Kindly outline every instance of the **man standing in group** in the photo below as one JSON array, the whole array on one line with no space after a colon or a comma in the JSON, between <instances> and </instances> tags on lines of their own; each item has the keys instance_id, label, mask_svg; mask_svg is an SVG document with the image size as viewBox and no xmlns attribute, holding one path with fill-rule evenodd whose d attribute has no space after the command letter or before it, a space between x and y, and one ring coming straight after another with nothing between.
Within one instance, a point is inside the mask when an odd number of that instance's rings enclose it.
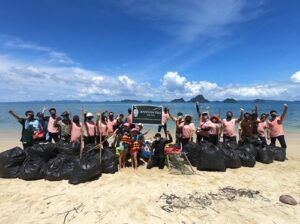
<instances>
[{"instance_id":1,"label":"man standing in group","mask_svg":"<svg viewBox=\"0 0 300 224\"><path fill-rule=\"evenodd\" d=\"M55 128L54 123L57 118L56 113L56 109L54 108L50 108L49 110L50 116L48 122L48 132L49 136L48 141L51 142L52 142L52 138L56 143L59 139L59 132L58 127L56 127Z\"/></svg>"},{"instance_id":2,"label":"man standing in group","mask_svg":"<svg viewBox=\"0 0 300 224\"><path fill-rule=\"evenodd\" d=\"M20 141L22 142L23 148L23 149L27 149L25 148L32 146L33 142L32 135L33 137L34 127L34 120L35 122L34 116L34 112L30 110L25 112L25 114L26 118L20 118L14 111L10 110L9 109L9 113L22 125L22 136Z\"/></svg>"},{"instance_id":3,"label":"man standing in group","mask_svg":"<svg viewBox=\"0 0 300 224\"><path fill-rule=\"evenodd\" d=\"M234 118L233 117L233 113L230 111L229 110L226 114L226 118L222 120L222 131L220 132L223 132L223 142L229 141L236 142L237 142L237 140L235 130L236 124L237 124L242 120L243 116L244 109L241 108L240 111L240 116L238 119Z\"/></svg>"},{"instance_id":4,"label":"man standing in group","mask_svg":"<svg viewBox=\"0 0 300 224\"><path fill-rule=\"evenodd\" d=\"M167 138L167 123L170 117L169 114L169 109L165 107L163 112L162 113L162 124L158 126L158 130L159 134L162 128L163 128L166 138Z\"/></svg>"},{"instance_id":5,"label":"man standing in group","mask_svg":"<svg viewBox=\"0 0 300 224\"><path fill-rule=\"evenodd\" d=\"M109 112L107 124L108 137L112 136L114 132L114 127L116 124L117 123L115 119L114 118L114 114L113 112Z\"/></svg>"},{"instance_id":6,"label":"man standing in group","mask_svg":"<svg viewBox=\"0 0 300 224\"><path fill-rule=\"evenodd\" d=\"M268 139L271 139L271 145L275 146L276 140L277 138L282 148L287 148L287 146L285 140L283 126L283 121L286 115L288 109L288 105L286 104L284 104L284 108L283 113L279 116L277 115L277 111L275 110L271 110L270 113L271 117L267 122L266 126L268 129Z\"/></svg>"},{"instance_id":7,"label":"man standing in group","mask_svg":"<svg viewBox=\"0 0 300 224\"><path fill-rule=\"evenodd\" d=\"M66 111L62 113L61 118L57 118L54 123L54 127L58 127L60 136L60 140L64 141L65 142L70 142L71 136L72 122L69 117L69 113Z\"/></svg>"}]
</instances>

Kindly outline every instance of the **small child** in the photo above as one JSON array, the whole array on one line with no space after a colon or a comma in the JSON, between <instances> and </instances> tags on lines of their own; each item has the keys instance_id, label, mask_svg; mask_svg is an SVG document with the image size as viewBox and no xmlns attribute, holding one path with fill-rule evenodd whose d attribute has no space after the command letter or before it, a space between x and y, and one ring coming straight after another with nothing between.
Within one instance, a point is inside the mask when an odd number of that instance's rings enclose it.
<instances>
[{"instance_id":1,"label":"small child","mask_svg":"<svg viewBox=\"0 0 300 224\"><path fill-rule=\"evenodd\" d=\"M119 149L120 148L119 165L119 171L120 169L125 167L126 157L128 150L130 147L131 143L131 139L130 135L128 131L124 131L124 133L121 138L120 145Z\"/></svg>"},{"instance_id":2,"label":"small child","mask_svg":"<svg viewBox=\"0 0 300 224\"><path fill-rule=\"evenodd\" d=\"M132 134L131 139L132 144L131 146L130 155L131 153L132 167L135 169L137 169L138 165L137 156L140 150L141 150L141 146L140 135L138 134L138 130L135 128L134 127L131 131Z\"/></svg>"}]
</instances>

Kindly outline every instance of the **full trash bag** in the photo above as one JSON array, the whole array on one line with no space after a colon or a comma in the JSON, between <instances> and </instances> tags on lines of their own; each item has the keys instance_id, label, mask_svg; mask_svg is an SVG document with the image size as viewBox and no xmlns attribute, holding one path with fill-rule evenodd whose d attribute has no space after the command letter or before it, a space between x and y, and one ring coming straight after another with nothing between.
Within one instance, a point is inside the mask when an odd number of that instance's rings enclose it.
<instances>
[{"instance_id":1,"label":"full trash bag","mask_svg":"<svg viewBox=\"0 0 300 224\"><path fill-rule=\"evenodd\" d=\"M57 157L50 160L47 165L47 169L45 175L45 179L51 181L68 180L70 177L72 173L75 166L76 159L75 157L64 155L60 154L62 155L58 155ZM78 159L80 158L78 157L76 158Z\"/></svg>"},{"instance_id":2,"label":"full trash bag","mask_svg":"<svg viewBox=\"0 0 300 224\"><path fill-rule=\"evenodd\" d=\"M239 145L237 149L240 151L243 151L249 153L256 159L257 155L257 149L254 145L250 144L242 144L244 145Z\"/></svg>"},{"instance_id":3,"label":"full trash bag","mask_svg":"<svg viewBox=\"0 0 300 224\"><path fill-rule=\"evenodd\" d=\"M85 151L80 159L76 159L74 164L74 168L72 173L69 179L69 183L74 185L82 183L98 178L101 174L101 167L99 154L98 150L88 150L90 151Z\"/></svg>"},{"instance_id":4,"label":"full trash bag","mask_svg":"<svg viewBox=\"0 0 300 224\"><path fill-rule=\"evenodd\" d=\"M210 143L202 143L201 145L200 143L201 149L200 151L199 149L199 162L197 168L198 170L209 171L226 171L226 167L224 157L222 152L220 148L217 146Z\"/></svg>"},{"instance_id":5,"label":"full trash bag","mask_svg":"<svg viewBox=\"0 0 300 224\"><path fill-rule=\"evenodd\" d=\"M118 161L116 155L115 149L107 147L102 150L102 173L111 174L112 174L118 171Z\"/></svg>"},{"instance_id":6,"label":"full trash bag","mask_svg":"<svg viewBox=\"0 0 300 224\"><path fill-rule=\"evenodd\" d=\"M183 152L185 152L192 166L193 166L197 167L199 162L199 151L201 150L201 146L198 144L193 142L189 142L183 146Z\"/></svg>"},{"instance_id":7,"label":"full trash bag","mask_svg":"<svg viewBox=\"0 0 300 224\"><path fill-rule=\"evenodd\" d=\"M247 167L254 167L256 163L256 157L255 159L254 155L247 151L241 150L237 150L237 152L241 160L241 162L242 166Z\"/></svg>"},{"instance_id":8,"label":"full trash bag","mask_svg":"<svg viewBox=\"0 0 300 224\"><path fill-rule=\"evenodd\" d=\"M237 151L231 148L222 147L221 149L224 157L226 168L240 168L242 166L240 157Z\"/></svg>"},{"instance_id":9,"label":"full trash bag","mask_svg":"<svg viewBox=\"0 0 300 224\"><path fill-rule=\"evenodd\" d=\"M24 160L25 160L26 156L25 152L21 148L17 147L10 149L0 153L0 177L5 178L17 178L19 175L19 170L22 165Z\"/></svg>"},{"instance_id":10,"label":"full trash bag","mask_svg":"<svg viewBox=\"0 0 300 224\"><path fill-rule=\"evenodd\" d=\"M62 154L76 156L80 155L80 143L78 142L67 142L61 141L55 144L57 148L59 153Z\"/></svg>"},{"instance_id":11,"label":"full trash bag","mask_svg":"<svg viewBox=\"0 0 300 224\"><path fill-rule=\"evenodd\" d=\"M286 159L286 150L285 148L277 147L273 146L272 149L274 153L274 160L279 161L285 161Z\"/></svg>"},{"instance_id":12,"label":"full trash bag","mask_svg":"<svg viewBox=\"0 0 300 224\"><path fill-rule=\"evenodd\" d=\"M20 170L20 175L18 176L22 179L27 180L34 180L43 179L45 175L46 167L47 165L45 159L38 157L34 157L28 156L25 160Z\"/></svg>"},{"instance_id":13,"label":"full trash bag","mask_svg":"<svg viewBox=\"0 0 300 224\"><path fill-rule=\"evenodd\" d=\"M56 146L56 144L52 143L42 143L40 144L34 144L33 146L29 147L26 149L29 156L36 157L44 158L47 161L51 159L52 158L56 157L56 156L58 153Z\"/></svg>"},{"instance_id":14,"label":"full trash bag","mask_svg":"<svg viewBox=\"0 0 300 224\"><path fill-rule=\"evenodd\" d=\"M274 151L270 148L272 147L266 146L264 147L263 147L258 150L257 161L262 163L269 164L273 162L274 158Z\"/></svg>"}]
</instances>

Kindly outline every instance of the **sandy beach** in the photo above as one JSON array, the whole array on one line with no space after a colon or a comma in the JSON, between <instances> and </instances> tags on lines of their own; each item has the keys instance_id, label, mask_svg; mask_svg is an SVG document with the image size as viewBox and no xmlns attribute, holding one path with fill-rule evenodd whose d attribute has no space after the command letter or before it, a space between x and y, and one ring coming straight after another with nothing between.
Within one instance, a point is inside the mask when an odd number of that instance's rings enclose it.
<instances>
[{"instance_id":1,"label":"sandy beach","mask_svg":"<svg viewBox=\"0 0 300 224\"><path fill-rule=\"evenodd\" d=\"M196 171L196 175L171 175L166 167L162 172L156 168L147 171L143 165L137 171L127 168L113 175L105 174L98 180L74 186L65 181L51 182L43 180L33 181L26 181L18 179L0 179L0 223L234 223L300 223L300 213L299 204L295 206L286 205L279 202L279 196L285 194L292 195L299 203L300 199L300 154L298 148L300 141L297 134L287 134L288 148L287 152L288 160L284 162L277 162L267 165L259 163L253 168L227 169L226 173ZM16 135L9 133L1 133L0 151L5 150L20 144ZM222 193L221 188L231 187L236 190L251 190L256 193L250 196L230 195Z\"/></svg>"}]
</instances>

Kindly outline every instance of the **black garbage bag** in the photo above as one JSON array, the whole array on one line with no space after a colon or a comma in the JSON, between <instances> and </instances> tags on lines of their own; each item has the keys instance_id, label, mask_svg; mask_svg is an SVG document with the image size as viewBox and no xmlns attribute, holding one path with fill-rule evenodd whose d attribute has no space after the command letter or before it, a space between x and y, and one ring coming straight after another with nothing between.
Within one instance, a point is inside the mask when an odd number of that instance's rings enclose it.
<instances>
[{"instance_id":1,"label":"black garbage bag","mask_svg":"<svg viewBox=\"0 0 300 224\"><path fill-rule=\"evenodd\" d=\"M258 150L257 161L262 163L269 164L273 162L274 158L274 152L271 147L267 146L264 147L259 149Z\"/></svg>"},{"instance_id":2,"label":"black garbage bag","mask_svg":"<svg viewBox=\"0 0 300 224\"><path fill-rule=\"evenodd\" d=\"M70 156L61 154L57 156L57 157L50 160L47 165L47 169L45 175L45 179L51 181L68 180L70 177L72 173L75 166L76 159L79 159L79 157Z\"/></svg>"},{"instance_id":3,"label":"black garbage bag","mask_svg":"<svg viewBox=\"0 0 300 224\"><path fill-rule=\"evenodd\" d=\"M274 146L270 146L272 150L274 153L274 160L279 161L285 161L286 159L286 149L284 148Z\"/></svg>"},{"instance_id":4,"label":"black garbage bag","mask_svg":"<svg viewBox=\"0 0 300 224\"><path fill-rule=\"evenodd\" d=\"M193 166L197 167L199 162L199 151L201 150L201 146L199 144L192 142L188 142L183 148L183 152L185 152L192 166Z\"/></svg>"},{"instance_id":5,"label":"black garbage bag","mask_svg":"<svg viewBox=\"0 0 300 224\"><path fill-rule=\"evenodd\" d=\"M26 149L29 156L35 157L39 157L44 159L47 161L51 159L52 158L56 157L56 156L58 153L57 149L55 144L51 143L42 143L40 144L35 144L32 146Z\"/></svg>"},{"instance_id":6,"label":"black garbage bag","mask_svg":"<svg viewBox=\"0 0 300 224\"><path fill-rule=\"evenodd\" d=\"M237 149L237 150L242 151L249 153L256 159L257 155L257 149L254 145L250 144L242 144L244 145L239 145Z\"/></svg>"},{"instance_id":7,"label":"black garbage bag","mask_svg":"<svg viewBox=\"0 0 300 224\"><path fill-rule=\"evenodd\" d=\"M23 163L22 167L20 168L20 172L19 177L24 180L34 180L43 179L45 175L45 173L47 166L45 159L38 157L34 157L28 156Z\"/></svg>"},{"instance_id":8,"label":"black garbage bag","mask_svg":"<svg viewBox=\"0 0 300 224\"><path fill-rule=\"evenodd\" d=\"M79 156L80 154L80 143L78 142L67 142L61 141L55 144L57 148L59 153L62 154L68 155Z\"/></svg>"},{"instance_id":9,"label":"black garbage bag","mask_svg":"<svg viewBox=\"0 0 300 224\"><path fill-rule=\"evenodd\" d=\"M10 149L0 153L0 177L5 178L17 178L19 175L19 170L23 163L26 157L25 151L18 147L17 147Z\"/></svg>"},{"instance_id":10,"label":"black garbage bag","mask_svg":"<svg viewBox=\"0 0 300 224\"><path fill-rule=\"evenodd\" d=\"M241 150L237 150L237 152L240 158L242 166L247 167L254 167L256 163L256 157L255 159L254 155L247 151Z\"/></svg>"},{"instance_id":11,"label":"black garbage bag","mask_svg":"<svg viewBox=\"0 0 300 224\"><path fill-rule=\"evenodd\" d=\"M102 173L111 174L113 174L118 171L118 160L116 156L116 151L114 148L106 147L102 150Z\"/></svg>"},{"instance_id":12,"label":"black garbage bag","mask_svg":"<svg viewBox=\"0 0 300 224\"><path fill-rule=\"evenodd\" d=\"M240 168L242 166L240 157L238 153L235 149L224 147L221 148L224 157L226 168Z\"/></svg>"},{"instance_id":13,"label":"black garbage bag","mask_svg":"<svg viewBox=\"0 0 300 224\"><path fill-rule=\"evenodd\" d=\"M74 168L72 173L69 179L69 183L74 185L86 182L97 178L100 177L101 173L101 166L100 161L99 152L95 150L91 150L84 153L83 152L81 159L76 159L74 164Z\"/></svg>"},{"instance_id":14,"label":"black garbage bag","mask_svg":"<svg viewBox=\"0 0 300 224\"><path fill-rule=\"evenodd\" d=\"M214 145L210 143L202 143L201 145L200 143L201 149L200 151L199 149L199 162L197 168L198 170L209 171L226 171L226 167L224 157L222 152L220 148L216 145Z\"/></svg>"}]
</instances>

